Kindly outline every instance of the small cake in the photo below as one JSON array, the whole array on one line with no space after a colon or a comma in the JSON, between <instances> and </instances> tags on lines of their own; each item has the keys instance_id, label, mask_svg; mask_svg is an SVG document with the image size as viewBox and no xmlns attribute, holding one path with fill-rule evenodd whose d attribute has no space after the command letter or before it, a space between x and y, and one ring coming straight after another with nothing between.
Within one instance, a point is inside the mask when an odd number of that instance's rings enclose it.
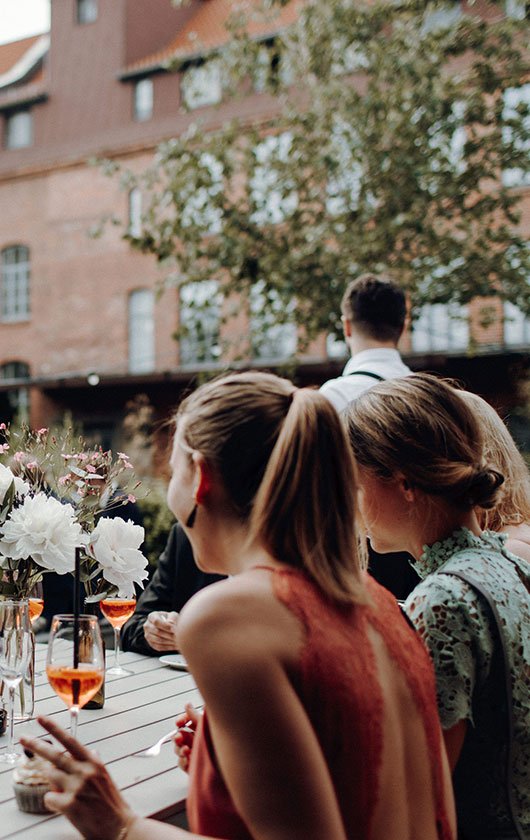
<instances>
[{"instance_id":1,"label":"small cake","mask_svg":"<svg viewBox=\"0 0 530 840\"><path fill-rule=\"evenodd\" d=\"M48 779L48 770L51 764L40 757L33 754L29 749L25 749L23 755L14 771L13 780L15 794L18 806L21 811L31 813L47 813L48 811L44 803L44 794L51 789Z\"/></svg>"}]
</instances>

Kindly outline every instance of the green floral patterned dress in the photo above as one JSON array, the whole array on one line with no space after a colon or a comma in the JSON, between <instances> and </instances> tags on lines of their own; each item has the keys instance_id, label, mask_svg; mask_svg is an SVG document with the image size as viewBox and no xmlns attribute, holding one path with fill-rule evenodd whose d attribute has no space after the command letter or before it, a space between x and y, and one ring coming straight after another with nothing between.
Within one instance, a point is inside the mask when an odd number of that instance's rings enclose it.
<instances>
[{"instance_id":1,"label":"green floral patterned dress","mask_svg":"<svg viewBox=\"0 0 530 840\"><path fill-rule=\"evenodd\" d=\"M451 570L463 572L483 585L492 596L503 624L511 674L515 723L513 780L519 820L530 838L530 564L504 550L506 536L491 532L476 536L466 529L460 529L449 538L430 547L425 546L423 556L412 564L423 580L406 600L405 609L431 651L436 675L439 711L443 729L449 729L464 718L468 723L466 736L454 777L454 782L459 828L466 840L500 840L516 838L509 814L504 787L506 759L506 715L502 657L494 623L485 600L460 579L450 575Z\"/></svg>"}]
</instances>

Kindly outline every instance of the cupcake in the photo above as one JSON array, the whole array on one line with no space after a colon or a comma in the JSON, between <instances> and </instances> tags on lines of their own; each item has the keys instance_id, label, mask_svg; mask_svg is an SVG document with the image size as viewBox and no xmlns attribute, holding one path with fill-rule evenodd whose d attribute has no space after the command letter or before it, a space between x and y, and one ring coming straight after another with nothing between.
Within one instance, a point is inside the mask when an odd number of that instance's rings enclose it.
<instances>
[{"instance_id":1,"label":"cupcake","mask_svg":"<svg viewBox=\"0 0 530 840\"><path fill-rule=\"evenodd\" d=\"M23 755L14 771L13 780L15 795L19 809L24 812L35 813L47 813L48 811L44 803L44 794L51 789L48 779L49 762L33 754L29 749L25 749Z\"/></svg>"}]
</instances>

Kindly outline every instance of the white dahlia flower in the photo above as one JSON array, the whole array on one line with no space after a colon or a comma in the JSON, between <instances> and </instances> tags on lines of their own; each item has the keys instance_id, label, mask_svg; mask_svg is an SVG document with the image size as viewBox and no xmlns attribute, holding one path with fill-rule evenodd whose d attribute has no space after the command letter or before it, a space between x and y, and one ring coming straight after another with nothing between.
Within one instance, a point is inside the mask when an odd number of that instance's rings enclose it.
<instances>
[{"instance_id":1,"label":"white dahlia flower","mask_svg":"<svg viewBox=\"0 0 530 840\"><path fill-rule=\"evenodd\" d=\"M142 586L142 581L148 576L147 565L147 560L139 549L144 539L144 528L134 524L131 520L125 521L120 517L111 518L101 517L90 537L90 550L92 555L101 567L104 579L117 586L121 597L129 598L134 595L134 582Z\"/></svg>"},{"instance_id":2,"label":"white dahlia flower","mask_svg":"<svg viewBox=\"0 0 530 840\"><path fill-rule=\"evenodd\" d=\"M1 565L5 567L7 559L17 560L30 558L41 567L62 574L73 571L75 567L75 547L86 544L87 539L75 517L75 511L71 505L63 504L53 497L49 497L41 492L32 497L26 496L22 504L11 511L1 529L0 554L3 555Z\"/></svg>"}]
</instances>

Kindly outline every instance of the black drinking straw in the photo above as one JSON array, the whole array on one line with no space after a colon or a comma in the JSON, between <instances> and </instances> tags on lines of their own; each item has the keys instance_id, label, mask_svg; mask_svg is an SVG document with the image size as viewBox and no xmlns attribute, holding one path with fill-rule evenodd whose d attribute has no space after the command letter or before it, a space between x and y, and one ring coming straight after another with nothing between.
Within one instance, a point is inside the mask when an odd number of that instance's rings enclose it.
<instances>
[{"instance_id":1,"label":"black drinking straw","mask_svg":"<svg viewBox=\"0 0 530 840\"><path fill-rule=\"evenodd\" d=\"M74 609L74 668L77 669L79 664L79 624L80 602L80 563L81 549L76 546L75 553L74 593L74 601L73 605Z\"/></svg>"}]
</instances>

